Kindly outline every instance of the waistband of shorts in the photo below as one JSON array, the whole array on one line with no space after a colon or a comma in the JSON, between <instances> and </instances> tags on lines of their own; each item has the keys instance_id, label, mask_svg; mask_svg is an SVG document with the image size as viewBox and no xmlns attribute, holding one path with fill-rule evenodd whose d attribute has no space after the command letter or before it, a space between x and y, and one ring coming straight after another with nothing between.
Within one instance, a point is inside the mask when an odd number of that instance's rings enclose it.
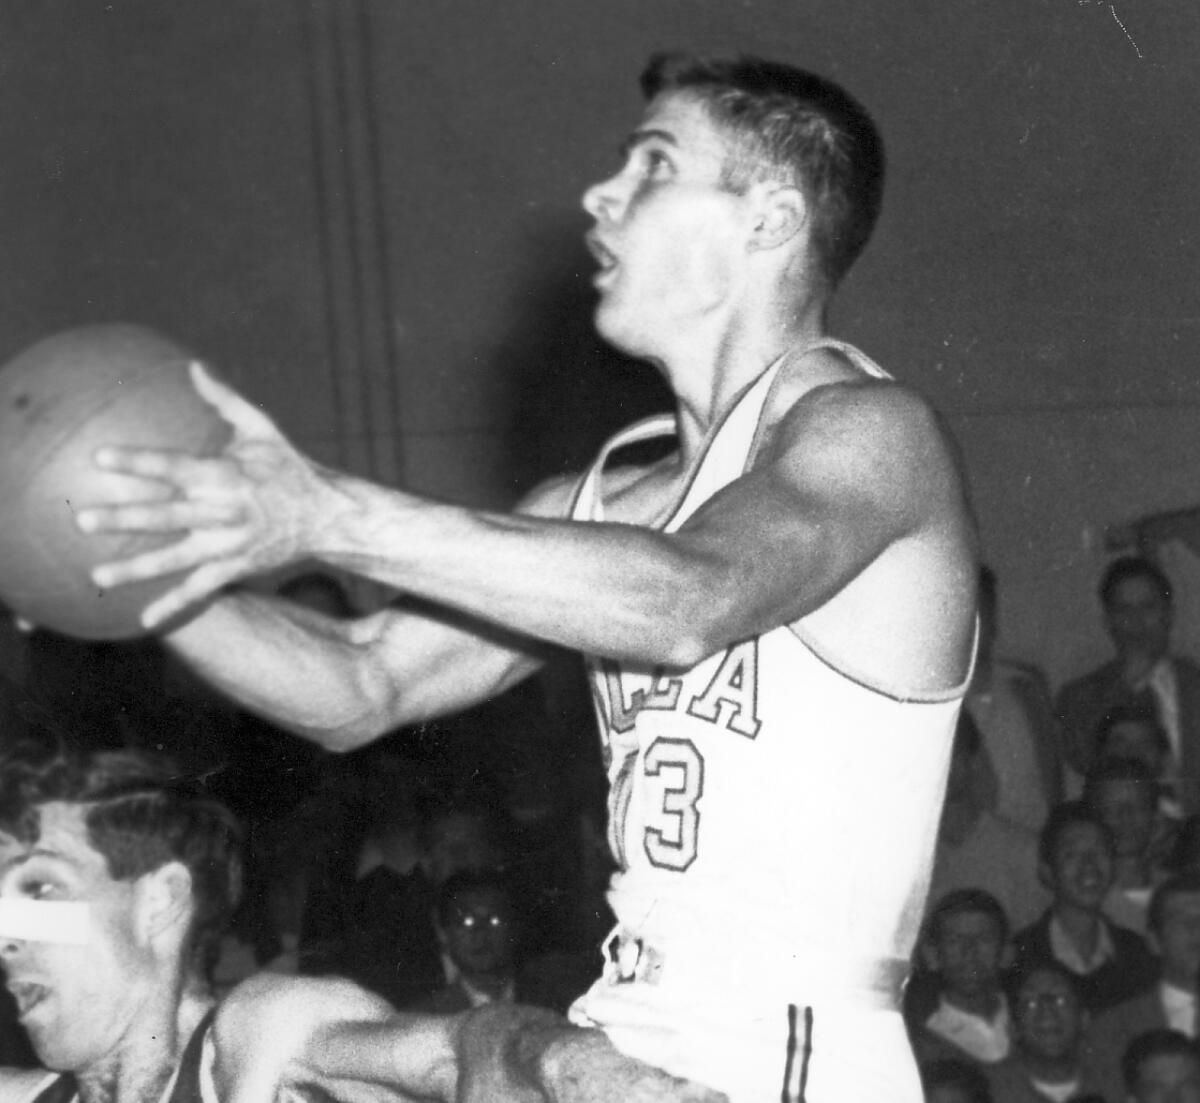
<instances>
[{"instance_id":1,"label":"waistband of shorts","mask_svg":"<svg viewBox=\"0 0 1200 1103\"><path fill-rule=\"evenodd\" d=\"M668 979L668 972L684 958L688 972L695 974L686 980L710 991L714 986L745 994L748 999L757 1000L764 997L803 1006L821 1003L842 1003L878 1010L899 1010L910 971L909 960L889 957L869 958L839 953L831 947L815 948L800 961L776 960L768 976L745 960L745 937L722 949L707 948L708 963L701 965L695 952L679 954L656 943L636 931L618 924L601 945L605 962L603 980L612 985L635 982L656 985ZM720 976L729 982L721 985Z\"/></svg>"}]
</instances>

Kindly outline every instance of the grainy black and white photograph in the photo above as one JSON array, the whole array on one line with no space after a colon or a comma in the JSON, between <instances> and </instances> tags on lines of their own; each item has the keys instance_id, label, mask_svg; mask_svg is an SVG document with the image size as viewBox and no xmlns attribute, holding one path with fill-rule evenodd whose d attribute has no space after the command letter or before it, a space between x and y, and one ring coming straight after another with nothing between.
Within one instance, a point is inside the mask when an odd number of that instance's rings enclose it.
<instances>
[{"instance_id":1,"label":"grainy black and white photograph","mask_svg":"<svg viewBox=\"0 0 1200 1103\"><path fill-rule=\"evenodd\" d=\"M3 0L0 40L0 1103L1200 1103L1200 7L1185 0L118 0Z\"/></svg>"}]
</instances>

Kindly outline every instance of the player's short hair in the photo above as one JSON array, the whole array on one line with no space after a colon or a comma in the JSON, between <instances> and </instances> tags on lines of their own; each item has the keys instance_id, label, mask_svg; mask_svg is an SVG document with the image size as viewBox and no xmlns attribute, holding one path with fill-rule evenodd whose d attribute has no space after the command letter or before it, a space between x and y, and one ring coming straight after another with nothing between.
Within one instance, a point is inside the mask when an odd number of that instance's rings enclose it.
<instances>
[{"instance_id":1,"label":"player's short hair","mask_svg":"<svg viewBox=\"0 0 1200 1103\"><path fill-rule=\"evenodd\" d=\"M1128 1043L1121 1057L1122 1074L1126 1089L1131 1093L1136 1093L1142 1066L1150 1059L1161 1056L1181 1056L1190 1058L1200 1064L1200 1050L1195 1042L1179 1031L1167 1028L1156 1028L1137 1035Z\"/></svg>"},{"instance_id":2,"label":"player's short hair","mask_svg":"<svg viewBox=\"0 0 1200 1103\"><path fill-rule=\"evenodd\" d=\"M941 1087L959 1089L970 1103L992 1103L992 1096L987 1078L979 1067L965 1060L954 1058L938 1058L923 1063L920 1067L920 1076L925 1098L931 1098L935 1089Z\"/></svg>"},{"instance_id":3,"label":"player's short hair","mask_svg":"<svg viewBox=\"0 0 1200 1103\"><path fill-rule=\"evenodd\" d=\"M1171 876L1156 887L1152 893L1147 911L1147 930L1160 935L1167 906L1175 896L1200 894L1200 871L1188 871Z\"/></svg>"},{"instance_id":4,"label":"player's short hair","mask_svg":"<svg viewBox=\"0 0 1200 1103\"><path fill-rule=\"evenodd\" d=\"M1089 807L1097 809L1097 793L1107 782L1132 782L1138 786L1138 790L1151 807L1156 807L1161 791L1160 783L1143 760L1125 756L1107 756L1099 759L1086 774L1082 798Z\"/></svg>"},{"instance_id":5,"label":"player's short hair","mask_svg":"<svg viewBox=\"0 0 1200 1103\"><path fill-rule=\"evenodd\" d=\"M1098 589L1098 595L1103 606L1108 607L1117 588L1124 582L1133 578L1145 578L1152 584L1166 603L1170 605L1172 598L1172 586L1170 580L1164 571L1150 559L1140 556L1123 556L1111 562L1102 576Z\"/></svg>"},{"instance_id":6,"label":"player's short hair","mask_svg":"<svg viewBox=\"0 0 1200 1103\"><path fill-rule=\"evenodd\" d=\"M641 87L647 101L664 92L686 92L700 99L712 119L730 139L734 152L726 164L723 184L738 194L760 179L777 179L801 189L812 211L812 243L821 275L831 288L839 283L869 241L881 207L886 162L882 137L866 110L838 84L805 70L751 56L708 59L679 53L660 53L652 56L641 76Z\"/></svg>"},{"instance_id":7,"label":"player's short hair","mask_svg":"<svg viewBox=\"0 0 1200 1103\"><path fill-rule=\"evenodd\" d=\"M1072 827L1079 824L1090 824L1099 831L1110 854L1115 853L1115 844L1110 830L1093 809L1083 800L1063 801L1054 807L1048 816L1039 836L1038 854L1039 862L1048 866L1053 865L1061 837Z\"/></svg>"},{"instance_id":8,"label":"player's short hair","mask_svg":"<svg viewBox=\"0 0 1200 1103\"><path fill-rule=\"evenodd\" d=\"M994 895L981 888L968 887L949 891L938 899L928 917L926 924L927 939L935 943L940 937L946 920L960 915L971 914L984 914L990 918L996 926L1000 942L1006 941L1010 930L1008 917L1002 904Z\"/></svg>"},{"instance_id":9,"label":"player's short hair","mask_svg":"<svg viewBox=\"0 0 1200 1103\"><path fill-rule=\"evenodd\" d=\"M82 805L89 844L104 857L109 875L116 881L130 881L176 860L185 865L191 876L193 911L189 930L190 946L197 964L205 958L227 926L240 898L242 879L242 828L235 816L221 803L206 795L176 771L168 758L133 749L83 752L45 741L20 744L0 758L0 830L29 845L41 838L40 808L54 802Z\"/></svg>"}]
</instances>

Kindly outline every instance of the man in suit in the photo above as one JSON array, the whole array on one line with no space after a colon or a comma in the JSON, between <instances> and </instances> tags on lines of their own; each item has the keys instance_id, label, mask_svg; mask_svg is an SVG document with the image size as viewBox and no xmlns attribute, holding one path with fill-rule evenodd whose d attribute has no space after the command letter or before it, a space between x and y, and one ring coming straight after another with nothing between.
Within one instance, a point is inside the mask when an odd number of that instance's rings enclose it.
<instances>
[{"instance_id":1,"label":"man in suit","mask_svg":"<svg viewBox=\"0 0 1200 1103\"><path fill-rule=\"evenodd\" d=\"M1115 708L1140 704L1153 706L1166 730L1171 747L1167 782L1176 789L1185 815L1200 809L1200 788L1195 780L1200 776L1200 668L1194 662L1168 653L1172 620L1172 586L1164 572L1151 560L1133 556L1116 559L1107 569L1098 588L1106 627L1117 654L1114 659L1062 687L1056 702L1066 757L1079 774L1087 774L1095 757L1097 733L1107 714Z\"/></svg>"}]
</instances>

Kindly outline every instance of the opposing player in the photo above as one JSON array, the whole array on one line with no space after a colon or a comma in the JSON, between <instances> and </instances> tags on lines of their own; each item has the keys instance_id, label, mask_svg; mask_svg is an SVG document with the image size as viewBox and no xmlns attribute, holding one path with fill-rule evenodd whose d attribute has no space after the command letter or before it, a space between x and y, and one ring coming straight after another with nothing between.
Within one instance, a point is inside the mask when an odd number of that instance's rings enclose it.
<instances>
[{"instance_id":1,"label":"opposing player","mask_svg":"<svg viewBox=\"0 0 1200 1103\"><path fill-rule=\"evenodd\" d=\"M829 81L780 64L657 57L642 76L648 106L612 177L587 191L601 335L666 375L678 409L619 435L584 476L546 484L511 515L457 509L321 468L299 455L263 415L198 369L195 383L236 429L231 446L216 460L110 449L100 464L174 485L176 501L149 505L116 502L81 512L80 525L91 530L189 531L175 546L97 570L102 585L186 569L186 579L145 613L152 627L219 591L200 615L169 632L168 642L216 685L306 737L348 748L404 723L466 706L535 671L541 643L568 645L588 655L610 776L610 839L621 866L610 897L620 925L606 945L606 974L574 1010L628 1054L743 1101L791 1099L914 1103L922 1097L896 1003L922 910L954 726L971 664L977 567L974 529L953 449L928 404L824 328L831 293L868 240L880 206L884 161L877 130L859 105ZM243 577L309 556L410 592L420 603L337 624L226 586ZM618 465L623 444L673 433L676 450L645 468Z\"/></svg>"}]
</instances>

